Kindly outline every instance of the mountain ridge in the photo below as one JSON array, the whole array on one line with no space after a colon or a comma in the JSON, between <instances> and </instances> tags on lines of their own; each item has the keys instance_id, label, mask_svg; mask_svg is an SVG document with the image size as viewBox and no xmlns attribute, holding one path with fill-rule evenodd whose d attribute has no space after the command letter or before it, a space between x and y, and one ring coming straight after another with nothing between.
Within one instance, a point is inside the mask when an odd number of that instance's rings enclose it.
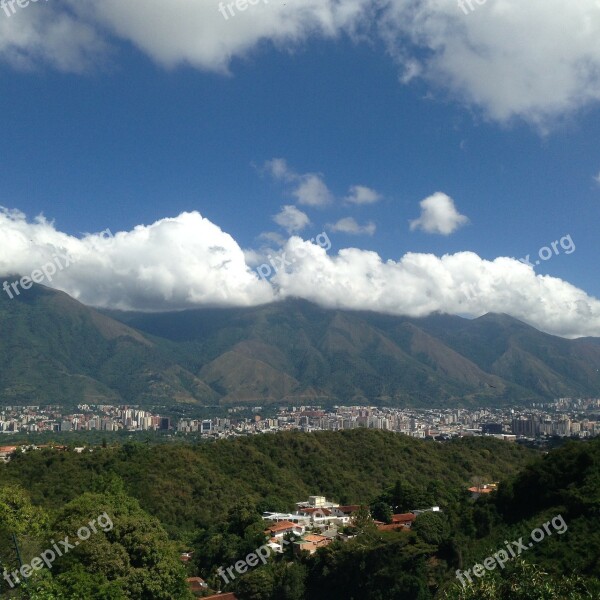
<instances>
[{"instance_id":1,"label":"mountain ridge","mask_svg":"<svg viewBox=\"0 0 600 600\"><path fill-rule=\"evenodd\" d=\"M451 406L502 405L546 400L560 396L600 396L600 338L568 340L541 332L507 315L489 313L476 319L437 314L422 318L399 317L372 312L325 309L300 298L248 308L206 308L166 313L140 313L93 309L58 291L36 285L13 299L0 298L0 405L102 403L153 405L188 404L200 405L291 402L362 403L396 406Z\"/></svg>"}]
</instances>

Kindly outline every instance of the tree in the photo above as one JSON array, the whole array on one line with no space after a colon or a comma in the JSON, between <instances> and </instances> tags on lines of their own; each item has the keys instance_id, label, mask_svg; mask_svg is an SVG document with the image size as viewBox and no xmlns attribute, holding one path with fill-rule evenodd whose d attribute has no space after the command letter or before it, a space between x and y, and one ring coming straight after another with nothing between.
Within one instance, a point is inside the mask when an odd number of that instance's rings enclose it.
<instances>
[{"instance_id":1,"label":"tree","mask_svg":"<svg viewBox=\"0 0 600 600\"><path fill-rule=\"evenodd\" d=\"M275 583L274 587L273 600L304 600L307 573L305 566L297 563L284 563L272 564L275 571Z\"/></svg>"},{"instance_id":2,"label":"tree","mask_svg":"<svg viewBox=\"0 0 600 600\"><path fill-rule=\"evenodd\" d=\"M356 512L352 523L357 535L363 535L369 538L376 536L378 532L368 507L366 506L361 506Z\"/></svg>"},{"instance_id":3,"label":"tree","mask_svg":"<svg viewBox=\"0 0 600 600\"><path fill-rule=\"evenodd\" d=\"M582 579L574 576L552 576L545 572L539 567L521 560L514 565L509 572L505 572L501 575L497 572L487 573L480 579L472 576L473 583L466 582L465 586L455 583L443 593L442 600L567 600L588 600L593 597Z\"/></svg>"},{"instance_id":4,"label":"tree","mask_svg":"<svg viewBox=\"0 0 600 600\"><path fill-rule=\"evenodd\" d=\"M419 514L411 527L422 540L429 544L439 545L446 541L450 533L450 528L446 516L440 512L429 511L424 513Z\"/></svg>"},{"instance_id":5,"label":"tree","mask_svg":"<svg viewBox=\"0 0 600 600\"><path fill-rule=\"evenodd\" d=\"M0 488L0 529L8 530L12 533L19 534L40 535L46 528L48 524L48 517L44 510L32 504L28 494L20 486L14 485L8 485Z\"/></svg>"},{"instance_id":6,"label":"tree","mask_svg":"<svg viewBox=\"0 0 600 600\"><path fill-rule=\"evenodd\" d=\"M141 509L137 501L123 494L118 495L86 493L69 503L57 514L52 531L53 539L63 539L68 535L70 540L76 540L80 543L53 564L53 571L66 586L84 588L86 584L104 590L108 595L92 596L104 598L119 599L123 597L139 599L170 600L175 597L182 600L190 597L184 568L178 558L178 552L157 519L150 516ZM86 533L81 530L85 527L91 534L84 540Z\"/></svg>"},{"instance_id":7,"label":"tree","mask_svg":"<svg viewBox=\"0 0 600 600\"><path fill-rule=\"evenodd\" d=\"M261 516L257 511L253 503L247 500L239 500L230 510L227 517L228 528L230 533L236 534L242 536L247 528L255 523L262 522Z\"/></svg>"},{"instance_id":8,"label":"tree","mask_svg":"<svg viewBox=\"0 0 600 600\"><path fill-rule=\"evenodd\" d=\"M72 600L76 598L80 600L130 600L125 594L118 581L108 582L99 574L93 575L87 572L80 564L70 571L53 578L48 570L43 570L35 573L27 583L21 586L26 589L25 596L28 600Z\"/></svg>"},{"instance_id":9,"label":"tree","mask_svg":"<svg viewBox=\"0 0 600 600\"><path fill-rule=\"evenodd\" d=\"M233 586L236 595L241 600L271 600L275 584L275 578L273 570L268 568L257 568L250 571L240 578L236 579Z\"/></svg>"},{"instance_id":10,"label":"tree","mask_svg":"<svg viewBox=\"0 0 600 600\"><path fill-rule=\"evenodd\" d=\"M430 496L425 490L414 485L404 477L400 477L396 482L391 492L391 503L395 511L402 512L426 506L431 506L432 500Z\"/></svg>"},{"instance_id":11,"label":"tree","mask_svg":"<svg viewBox=\"0 0 600 600\"><path fill-rule=\"evenodd\" d=\"M48 525L48 516L44 510L32 504L28 494L21 487L14 485L8 485L0 488L0 573L6 570L10 572L20 567L15 546L16 541L23 560L27 561L41 549L41 541ZM8 590L9 583L0 577L0 592Z\"/></svg>"},{"instance_id":12,"label":"tree","mask_svg":"<svg viewBox=\"0 0 600 600\"><path fill-rule=\"evenodd\" d=\"M374 503L371 508L372 514L374 519L388 524L392 522L392 512L391 508L388 503L381 501Z\"/></svg>"}]
</instances>

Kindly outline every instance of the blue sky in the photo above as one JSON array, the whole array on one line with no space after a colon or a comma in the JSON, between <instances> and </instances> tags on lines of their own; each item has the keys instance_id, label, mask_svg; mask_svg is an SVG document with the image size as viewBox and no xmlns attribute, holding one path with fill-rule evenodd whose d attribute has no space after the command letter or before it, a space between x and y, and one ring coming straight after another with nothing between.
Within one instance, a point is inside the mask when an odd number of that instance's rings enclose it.
<instances>
[{"instance_id":1,"label":"blue sky","mask_svg":"<svg viewBox=\"0 0 600 600\"><path fill-rule=\"evenodd\" d=\"M70 23L80 47L57 49L52 37L17 42L14 28L40 30L40 24L55 23L67 2L52 8L33 4L8 18L0 13L1 132L0 205L26 215L4 221L4 230L14 226L24 235L39 213L55 223L45 226L78 242L86 232L124 232L196 211L235 240L245 253L249 271L270 251L260 233L273 232L289 237L272 219L287 204L306 214L311 224L296 232L305 240L327 230L332 244L329 260L344 247L376 252L382 261L400 261L407 253L449 255L469 251L488 262L500 257L537 257L538 249L570 235L569 254L562 249L527 276L536 295L530 302L556 302L553 284L540 293L540 275L547 274L578 287L584 296L560 300L579 306L564 324L555 325L562 303L529 321L538 326L563 335L582 335L590 316L590 333L600 334L596 302L600 294L597 261L600 245L596 229L600 199L600 111L595 97L574 96L585 82L569 83L567 67L557 67L556 81L546 80L553 65L540 65L539 80L515 58L508 71L500 58L486 67L496 79L463 81L459 65L450 64L468 44L450 54L451 41L430 41L434 27L421 22L426 43L390 46L389 33L372 33L377 17L357 12L352 23L335 12L338 2L328 1L337 26L335 35L319 30L317 8L308 0L304 9L316 11L311 24L300 23L290 39L248 23L270 8L258 6L225 22L214 3L203 4L202 14L225 33L211 41L216 48L228 38L223 54L181 42L167 48L175 36L169 28L146 35L115 21L124 15L75 15ZM421 213L420 202L439 191L469 223L456 225L449 235L408 227ZM110 277L84 284L75 272L55 285L91 304L160 309L157 298L147 305L104 293ZM444 14L434 14L429 2L422 1L423 19L443 19L462 28L466 41L478 40L489 25L492 0L465 17L452 2ZM293 193L305 174L315 174L332 195L328 206L303 205ZM32 258L23 265L5 247L4 272L28 273L40 259L38 232L30 235ZM170 305L173 290L164 293L164 309L216 302L203 291L187 289L180 292L189 302ZM366 186L379 196L376 202L356 206L344 200L353 185ZM360 235L336 230L335 223L350 218L369 229ZM404 3L399 0L388 5L398 37L409 24L398 21ZM277 178L264 165L274 158L285 159L290 176ZM461 312L475 315L497 308L482 296L480 303ZM502 55L504 30L510 23L498 25L499 37L487 50ZM514 315L526 319L528 306L515 299ZM590 1L588 15L600 29L599 9ZM291 294L307 282L277 282ZM344 305L338 300L327 301L315 291L309 298L330 305ZM265 301L263 290L255 299L231 300L231 304ZM506 285L515 285L514 295L523 294L519 284L506 274ZM581 56L567 56L575 73ZM406 77L418 60L420 76ZM557 103L547 99L546 89L556 90ZM534 33L527 52L538 54ZM140 264L131 266L130 278L139 277ZM348 0L363 10L368 0ZM580 50L583 57L599 49L595 46ZM433 51L442 57L436 64L428 56ZM95 28L89 39L77 32ZM464 54L465 69L476 70ZM514 23L517 42L521 29ZM293 22L295 14L281 13Z\"/></svg>"}]
</instances>

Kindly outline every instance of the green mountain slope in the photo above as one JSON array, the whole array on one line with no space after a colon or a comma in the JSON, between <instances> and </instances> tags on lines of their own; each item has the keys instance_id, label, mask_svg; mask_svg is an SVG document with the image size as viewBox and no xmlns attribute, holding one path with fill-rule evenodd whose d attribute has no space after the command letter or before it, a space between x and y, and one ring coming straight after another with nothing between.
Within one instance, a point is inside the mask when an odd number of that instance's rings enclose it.
<instances>
[{"instance_id":1,"label":"green mountain slope","mask_svg":"<svg viewBox=\"0 0 600 600\"><path fill-rule=\"evenodd\" d=\"M437 315L424 319L410 319L363 312L328 310L298 299L258 307L237 309L209 309L157 314L124 313L116 311L95 311L62 294L39 285L11 300L0 295L0 404L91 403L166 404L178 403L222 404L294 402L369 403L384 405L473 405L531 401L571 395L600 396L600 345L596 339L568 340L544 334L506 315L489 315L473 320Z\"/></svg>"},{"instance_id":2,"label":"green mountain slope","mask_svg":"<svg viewBox=\"0 0 600 600\"><path fill-rule=\"evenodd\" d=\"M135 399L144 402L191 402L214 401L217 394L199 379L168 358L165 352L153 341L127 326L82 305L65 294L40 286L36 286L11 300L0 295L0 403L6 405L30 404L118 403Z\"/></svg>"},{"instance_id":3,"label":"green mountain slope","mask_svg":"<svg viewBox=\"0 0 600 600\"><path fill-rule=\"evenodd\" d=\"M247 309L198 310L156 315L111 313L115 317L152 335L166 337L178 343L185 366L197 374L209 363L212 380L223 386L219 391L226 400L263 397L266 402L288 385L282 398L326 398L338 402L371 402L379 404L451 404L460 401L465 404L529 401L572 395L598 395L600 391L600 346L594 339L568 340L545 334L506 315L489 315L472 320L438 314L424 319L410 319L366 312L326 310L301 300L289 300L282 303ZM238 353L242 343L253 344L250 356L264 376L248 388L248 378L237 379L224 369L234 358L229 352Z\"/></svg>"},{"instance_id":4,"label":"green mountain slope","mask_svg":"<svg viewBox=\"0 0 600 600\"><path fill-rule=\"evenodd\" d=\"M440 339L446 344L487 371L543 396L597 395L600 388L600 346L596 338L584 338L577 340L568 340L543 333L507 315L489 314L477 319L449 327L440 319L424 319L421 325Z\"/></svg>"}]
</instances>

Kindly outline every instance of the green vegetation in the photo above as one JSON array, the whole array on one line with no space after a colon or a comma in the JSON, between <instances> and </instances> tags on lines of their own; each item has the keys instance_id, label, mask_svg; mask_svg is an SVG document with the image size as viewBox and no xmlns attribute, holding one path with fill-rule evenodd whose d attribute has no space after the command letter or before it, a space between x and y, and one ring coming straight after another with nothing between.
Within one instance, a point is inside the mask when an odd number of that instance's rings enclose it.
<instances>
[{"instance_id":1,"label":"green vegetation","mask_svg":"<svg viewBox=\"0 0 600 600\"><path fill-rule=\"evenodd\" d=\"M456 585L450 590L444 593L442 600L587 600L598 597L597 593L593 593L583 579L577 576L568 576L552 575L537 566L519 560L515 565L508 568L507 574L503 577L496 574L490 574L485 578L477 581L472 585L462 588Z\"/></svg>"},{"instance_id":2,"label":"green vegetation","mask_svg":"<svg viewBox=\"0 0 600 600\"><path fill-rule=\"evenodd\" d=\"M217 397L205 384L180 367L170 356L166 342L160 346L140 333L81 304L65 294L37 285L11 300L4 294L0 298L0 364L2 368L2 380L0 386L0 405L21 405L56 404L72 406L78 403L117 404L125 400L148 404L169 404L174 401L209 403Z\"/></svg>"},{"instance_id":3,"label":"green vegetation","mask_svg":"<svg viewBox=\"0 0 600 600\"><path fill-rule=\"evenodd\" d=\"M408 437L380 431L359 429L337 433L320 431L314 434L284 433L195 445L154 445L134 442L80 454L47 450L17 455L5 468L0 465L0 476L3 480L21 484L29 490L34 501L50 509L56 509L87 491L102 491L115 480L121 480L127 493L140 501L142 508L157 517L170 533L184 539L187 532L222 521L238 499L246 499L261 510L289 510L300 499L319 493L345 503L370 503L400 477L432 490L427 503L450 501L474 475L494 480L524 464L532 454L523 448L491 439L467 439L445 443L416 440Z\"/></svg>"},{"instance_id":4,"label":"green vegetation","mask_svg":"<svg viewBox=\"0 0 600 600\"><path fill-rule=\"evenodd\" d=\"M12 570L18 567L11 540L15 533L25 562L57 541L104 512L112 518L114 528L96 533L49 569L41 569L17 590L2 589L9 598L85 600L188 599L185 576L203 576L211 589L234 591L240 600L544 600L600 598L600 440L568 444L543 456L515 445L488 439L466 439L443 443L417 440L381 431L357 430L335 433L265 435L207 444L153 444L127 443L82 454L45 450L19 454L7 465L0 465L0 560ZM318 493L341 503L363 505L346 531L350 538L333 542L311 555L294 553L293 537L284 550L225 583L218 570L234 564L265 544L263 510L291 510L295 501ZM556 530L506 565L461 586L454 573L468 570L505 546L505 540L529 539L529 533L560 514L567 526L560 535ZM409 531L381 531L371 522L368 507L387 522L393 513L439 505L443 511L420 513ZM499 491L473 502L467 490L473 480L501 480ZM193 559L184 567L177 552L193 550Z\"/></svg>"},{"instance_id":5,"label":"green vegetation","mask_svg":"<svg viewBox=\"0 0 600 600\"><path fill-rule=\"evenodd\" d=\"M0 363L2 370L0 405L101 403L108 404L171 405L181 407L308 402L422 406L489 405L534 401L563 396L600 395L600 345L591 340L567 340L545 334L504 315L489 315L473 320L440 315L419 319L323 309L304 301L292 300L259 307L239 309L205 309L163 314L98 313L62 293L36 285L11 300L0 294Z\"/></svg>"}]
</instances>

